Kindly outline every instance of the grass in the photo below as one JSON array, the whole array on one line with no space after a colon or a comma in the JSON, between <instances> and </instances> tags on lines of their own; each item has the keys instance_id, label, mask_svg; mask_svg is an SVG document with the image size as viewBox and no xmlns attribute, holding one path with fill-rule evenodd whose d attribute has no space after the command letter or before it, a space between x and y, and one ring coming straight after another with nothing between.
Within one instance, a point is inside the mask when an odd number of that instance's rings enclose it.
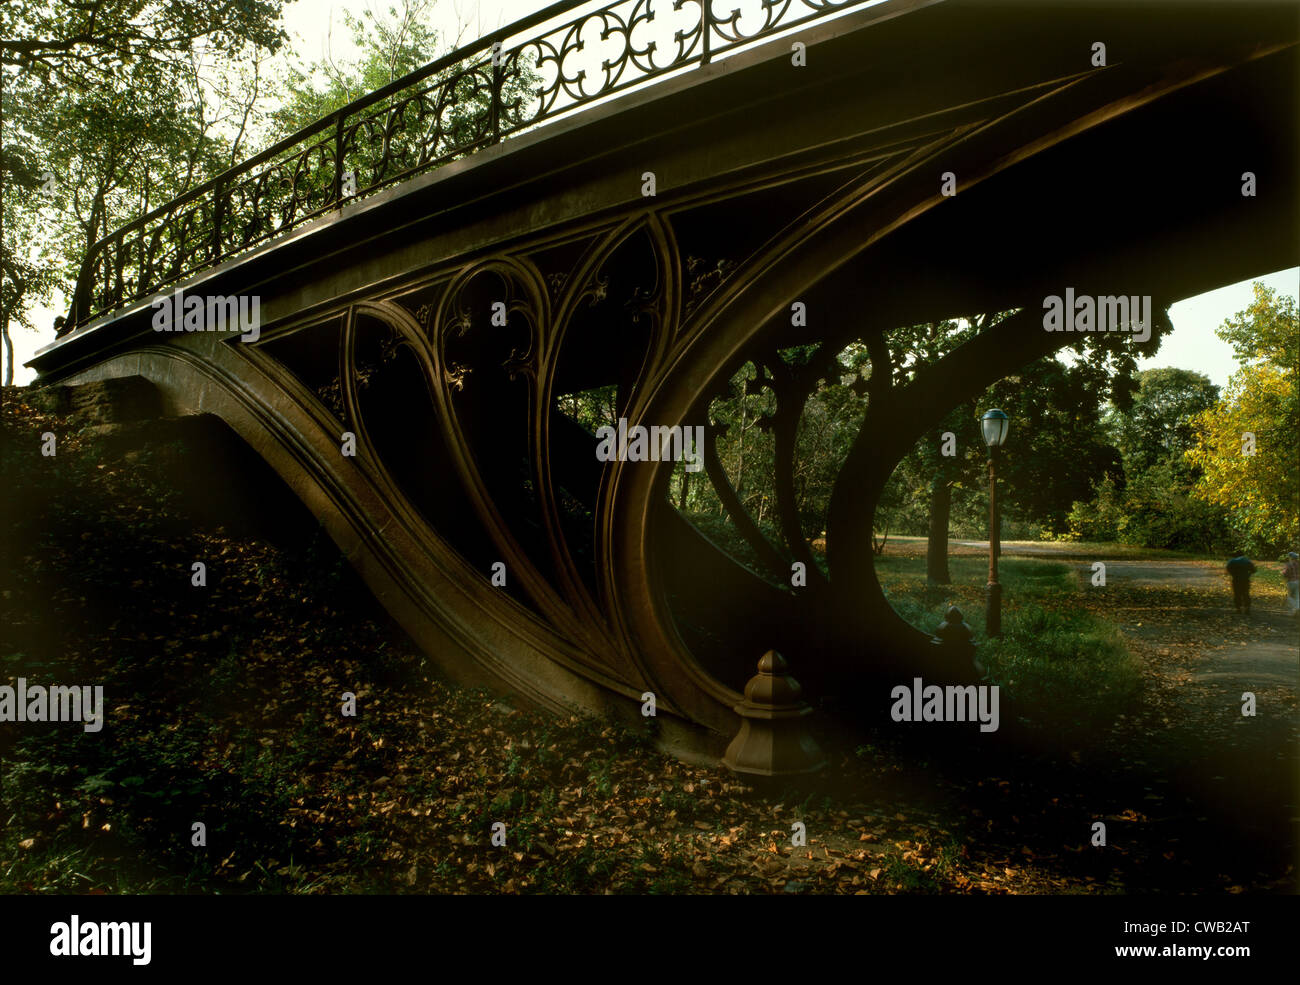
<instances>
[{"instance_id":1,"label":"grass","mask_svg":"<svg viewBox=\"0 0 1300 985\"><path fill-rule=\"evenodd\" d=\"M961 853L961 844L953 838L938 849L934 861L918 865L914 860L905 858L901 854L891 851L884 859L882 878L903 893L933 894L942 891L946 883L957 869L957 860Z\"/></svg>"},{"instance_id":2,"label":"grass","mask_svg":"<svg viewBox=\"0 0 1300 985\"><path fill-rule=\"evenodd\" d=\"M769 856L753 843L779 805L783 834L791 819L809 816L810 839L827 837L839 800L792 792L762 805L734 792L733 778L686 769L652 751L652 719L631 726L510 711L482 690L452 687L429 677L424 659L371 610L324 539L298 553L194 530L182 514L169 515L146 467L100 469L97 454L81 469L16 474L11 490L23 495L13 557L39 557L40 564L0 565L0 623L11 631L0 653L2 675L105 683L110 726L99 737L70 728L0 730L0 892L604 892L716 891L715 873L755 891L781 891L752 864ZM1069 706L1074 720L1114 713L1108 702L1125 692L1125 656L1112 631L1077 608L1080 581L1067 564L1007 558L1007 636L986 648L994 673L1031 708ZM953 600L982 635L984 561L954 558L955 587L929 590L920 560L886 556L878 566L896 607L928 632ZM958 862L950 845L927 861L898 857L872 889L926 892L944 889L953 868L999 870L986 860ZM853 758L870 796L893 797L873 782L903 767L882 764L889 752L867 744ZM194 557L222 557L202 595L189 586L188 565ZM340 718L338 696L345 689L359 694L360 717ZM489 846L489 828L497 820L507 825L506 849ZM197 851L190 841L193 821L207 824L207 848ZM745 829L728 855L717 842L735 829ZM59 613L33 630L27 612ZM122 520L123 504L148 506Z\"/></svg>"},{"instance_id":3,"label":"grass","mask_svg":"<svg viewBox=\"0 0 1300 985\"><path fill-rule=\"evenodd\" d=\"M1131 705L1141 690L1141 663L1129 650L1118 627L1082 607L1082 576L1076 568L1062 562L1006 558L999 561L999 580L1003 587L1003 630L1001 638L987 639L983 593L987 577L987 562L976 558L950 559L951 586L927 586L924 558L878 558L877 570L894 609L915 627L930 633L940 624L949 605L956 604L981 643L980 656L988 670L988 677L1015 701L1017 714L1033 726L1049 726L1062 738L1077 738L1100 730Z\"/></svg>"},{"instance_id":4,"label":"grass","mask_svg":"<svg viewBox=\"0 0 1300 985\"><path fill-rule=\"evenodd\" d=\"M1023 548L1048 547L1058 552L1060 558L1080 558L1103 560L1119 559L1126 560L1227 560L1221 555L1161 548L1154 548L1108 541L1104 542L1064 540L1003 540L1001 544L1004 557L1014 556ZM918 554L924 556L928 542L926 536L891 535L886 546L886 559L901 552L909 555ZM956 538L949 541L950 555L960 556L960 552L968 552L986 559L986 547L959 547L963 541L979 542L982 538Z\"/></svg>"},{"instance_id":5,"label":"grass","mask_svg":"<svg viewBox=\"0 0 1300 985\"><path fill-rule=\"evenodd\" d=\"M991 679L1003 685L1020 704L1022 714L1034 722L1052 721L1063 734L1094 731L1110 723L1116 714L1130 709L1142 686L1140 661L1126 648L1121 633L1110 623L1086 612L1065 613L1030 604L1014 612L1004 626L1004 636L989 643L985 659Z\"/></svg>"},{"instance_id":6,"label":"grass","mask_svg":"<svg viewBox=\"0 0 1300 985\"><path fill-rule=\"evenodd\" d=\"M954 547L949 559L950 586L929 586L925 578L925 537L891 536L885 553L874 558L876 572L894 609L909 623L930 634L941 624L949 605L957 605L982 643L980 654L989 672L989 679L1003 688L1003 696L1013 698L1015 713L1029 724L1052 729L1058 739L1076 741L1087 733L1097 734L1133 703L1141 688L1141 665L1114 624L1084 608L1081 595L1086 585L1078 564L1081 559L1224 560L1210 555L1086 541L1056 543L1070 560L1015 556L1016 547L1036 542L1005 542L998 575L1003 589L1003 635L995 641L986 639L984 588L987 582L987 556L975 549ZM726 521L713 516L692 515L691 521L755 572L762 572L750 548ZM1267 585L1281 576L1262 563L1260 574ZM825 568L825 554L817 553L816 560Z\"/></svg>"}]
</instances>

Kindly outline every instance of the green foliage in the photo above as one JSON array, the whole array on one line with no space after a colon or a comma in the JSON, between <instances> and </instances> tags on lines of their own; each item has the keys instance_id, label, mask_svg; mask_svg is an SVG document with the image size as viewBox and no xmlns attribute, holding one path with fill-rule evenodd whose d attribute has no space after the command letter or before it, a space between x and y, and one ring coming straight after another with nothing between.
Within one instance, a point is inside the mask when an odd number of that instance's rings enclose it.
<instances>
[{"instance_id":1,"label":"green foliage","mask_svg":"<svg viewBox=\"0 0 1300 985\"><path fill-rule=\"evenodd\" d=\"M434 59L438 38L425 22L431 0L406 0L383 16L371 11L344 18L363 54L358 64L340 67L330 60L295 70L282 80L262 62L287 39L278 23L284 0L163 0L146 8L126 0L98 0L94 4L48 5L16 0L0 7L0 58L23 69L3 85L6 149L0 157L0 189L12 190L4 196L5 243L0 256L0 335L6 335L6 312L25 325L24 309L62 287L69 295L92 245L100 238L223 171L260 146L265 147L350 101ZM359 139L349 162L363 188L373 177L383 147L390 155L386 178L423 162L414 144L423 127L409 104L406 136L392 141ZM478 75L456 82L450 105L440 116L445 144L460 144L482 132L489 89ZM186 243L207 243L212 218L201 208L191 216ZM505 99L520 97L537 79L525 65L507 81ZM333 171L317 168L306 174L321 197L332 189ZM262 108L273 84L282 81L288 98L269 115ZM372 109L380 115L395 99Z\"/></svg>"},{"instance_id":2,"label":"green foliage","mask_svg":"<svg viewBox=\"0 0 1300 985\"><path fill-rule=\"evenodd\" d=\"M1062 732L1093 731L1113 721L1115 715L1129 708L1141 689L1141 662L1129 652L1117 627L1084 611L1066 612L1030 604L1013 611L1004 624L1003 637L987 642L984 657L992 680L1004 686L1032 724L1047 725Z\"/></svg>"},{"instance_id":3,"label":"green foliage","mask_svg":"<svg viewBox=\"0 0 1300 985\"><path fill-rule=\"evenodd\" d=\"M1224 511L1191 494L1201 472L1186 459L1186 453L1195 443L1195 421L1218 400L1218 389L1203 374L1172 368L1147 370L1136 376L1138 388L1129 406L1123 410L1112 403L1105 417L1105 426L1122 455L1123 473L1105 475L1095 484L1090 497L1075 499L1063 525L1067 539L1117 542L1129 545L1192 551L1220 551L1229 549L1231 537L1225 519Z\"/></svg>"},{"instance_id":4,"label":"green foliage","mask_svg":"<svg viewBox=\"0 0 1300 985\"><path fill-rule=\"evenodd\" d=\"M961 854L961 845L955 838L949 838L946 844L939 847L933 862L924 864L919 860L908 859L892 850L883 857L882 878L899 891L906 894L932 894L944 891L946 881L956 869L956 863Z\"/></svg>"},{"instance_id":5,"label":"green foliage","mask_svg":"<svg viewBox=\"0 0 1300 985\"><path fill-rule=\"evenodd\" d=\"M1256 283L1253 305L1225 322L1217 334L1231 343L1241 364L1225 396L1202 374L1171 368L1149 370L1137 375L1138 389L1129 407L1111 406L1105 422L1123 456L1124 477L1103 476L1089 496L1076 498L1065 522L1071 539L1116 540L1123 544L1222 553L1240 545L1257 554L1274 554L1300 540L1300 470L1294 456L1300 441L1300 418L1295 303ZM1245 453L1245 433L1255 435L1255 454Z\"/></svg>"},{"instance_id":6,"label":"green foliage","mask_svg":"<svg viewBox=\"0 0 1300 985\"><path fill-rule=\"evenodd\" d=\"M1221 510L1191 495L1190 483L1180 477L1181 470L1173 461L1164 461L1137 475L1126 491L1125 514L1120 525L1118 540L1122 543L1179 550L1202 551L1229 550L1231 537Z\"/></svg>"},{"instance_id":7,"label":"green foliage","mask_svg":"<svg viewBox=\"0 0 1300 985\"><path fill-rule=\"evenodd\" d=\"M1067 537L1072 540L1109 541L1135 546L1198 552L1221 553L1232 548L1232 537L1222 510L1192 495L1191 484L1175 461L1167 459L1134 476L1123 490L1109 477L1099 484L1091 501L1075 501L1067 518Z\"/></svg>"},{"instance_id":8,"label":"green foliage","mask_svg":"<svg viewBox=\"0 0 1300 985\"><path fill-rule=\"evenodd\" d=\"M1070 504L1088 498L1099 476L1122 482L1122 462L1100 417L1102 393L1128 405L1134 386L1134 354L1107 340L1075 343L1081 357L1070 364L1049 356L1013 372L978 398L955 407L896 467L874 506L877 550L891 533L928 534L932 507L949 511L936 517L936 528L963 536L987 536L986 452L978 419L986 408L1000 405L1013 418L1013 436L999 459L1004 535L1038 536L1047 531L1068 529ZM866 344L854 341L836 355L836 369L812 388L800 414L792 476L799 531L808 540L823 532L833 487L868 412L868 381L875 370ZM784 547L778 512L774 421L778 401L758 361L744 363L733 376L728 390L710 405L711 434L728 478L749 518L781 552ZM885 336L892 387L915 385L918 375L1011 313L999 311L973 319L949 320L895 328ZM757 552L739 535L729 537L720 527L733 525L722 502L707 483L693 483L686 511L711 537L756 571L763 570ZM779 352L787 372L796 372L811 361L815 347L802 345ZM946 432L955 437L956 455L943 455ZM680 469L670 495L682 491Z\"/></svg>"},{"instance_id":9,"label":"green foliage","mask_svg":"<svg viewBox=\"0 0 1300 985\"><path fill-rule=\"evenodd\" d=\"M1243 364L1269 363L1283 370L1300 368L1300 331L1297 327L1296 299L1285 295L1279 298L1276 291L1259 282L1252 285L1253 295L1252 303L1243 311L1226 320L1215 334L1230 344L1238 361Z\"/></svg>"},{"instance_id":10,"label":"green foliage","mask_svg":"<svg viewBox=\"0 0 1300 985\"><path fill-rule=\"evenodd\" d=\"M345 158L345 168L355 172L359 189L434 160L456 156L491 134L491 71L488 54L481 53L469 62L456 64L360 111L374 123L358 130ZM272 144L434 61L456 44L443 45L439 35L426 22L436 0L401 0L401 7L390 6L384 16L367 7L359 17L345 10L343 20L360 55L351 62L336 62L331 55L315 63L290 67L280 86L285 98L267 118L266 144ZM520 64L503 79L501 104L527 103L540 79L532 65ZM428 108L408 99L414 92L427 90ZM437 132L433 147L420 145ZM396 121L389 115L395 108L401 117Z\"/></svg>"},{"instance_id":11,"label":"green foliage","mask_svg":"<svg viewBox=\"0 0 1300 985\"><path fill-rule=\"evenodd\" d=\"M1182 467L1184 453L1195 444L1193 417L1214 406L1219 397L1219 388L1202 374L1177 368L1158 368L1137 373L1138 388L1131 407L1125 412L1111 407L1106 419L1107 427L1123 457L1125 473L1131 476L1145 471L1161 463L1173 462Z\"/></svg>"},{"instance_id":12,"label":"green foliage","mask_svg":"<svg viewBox=\"0 0 1300 985\"><path fill-rule=\"evenodd\" d=\"M11 331L13 323L28 330L36 329L29 310L33 304L49 301L57 282L54 261L47 255L48 249L32 232L31 226L36 216L27 203L41 194L44 183L41 175L34 170L34 163L19 151L0 145L0 217L4 235L0 240L0 344L4 345L0 358L4 368L3 385L12 385L15 370ZM6 93L0 96L7 114L10 101Z\"/></svg>"},{"instance_id":13,"label":"green foliage","mask_svg":"<svg viewBox=\"0 0 1300 985\"><path fill-rule=\"evenodd\" d=\"M986 637L983 608L966 600L977 598L986 576L986 560L965 557L952 559L953 580L965 618L977 635L990 680L1004 687L1020 714L1036 727L1047 728L1060 737L1074 737L1097 732L1131 704L1141 689L1140 662L1127 648L1117 627L1076 605L1079 577L1069 565L1060 562L1002 559L999 574L1004 590L1003 636L991 640ZM892 606L905 620L925 632L933 633L954 598L925 585L923 560L888 558L877 565Z\"/></svg>"},{"instance_id":14,"label":"green foliage","mask_svg":"<svg viewBox=\"0 0 1300 985\"><path fill-rule=\"evenodd\" d=\"M1032 520L1052 529L1063 529L1071 502L1088 495L1096 478L1121 474L1121 463L1099 420L1100 401L1097 394L1096 375L1085 363L1069 365L1049 356L997 382L986 395L986 403L1000 407L1011 417L1012 429L998 460L999 483L1006 482L1001 508L1007 517Z\"/></svg>"},{"instance_id":15,"label":"green foliage","mask_svg":"<svg viewBox=\"0 0 1300 985\"><path fill-rule=\"evenodd\" d=\"M97 0L93 3L42 3L12 0L0 7L0 71L8 67L2 87L5 150L0 154L0 180L5 234L0 245L0 327L8 360L8 319L31 329L29 307L51 300L56 287L69 294L91 245L100 237L217 173L229 163L230 139L219 126L231 107L218 93L250 105L255 97L228 84L243 65L279 48L285 37L278 24L284 0L163 0L146 6L132 0Z\"/></svg>"},{"instance_id":16,"label":"green foliage","mask_svg":"<svg viewBox=\"0 0 1300 985\"><path fill-rule=\"evenodd\" d=\"M557 400L557 410L575 421L594 434L601 426L616 426L618 417L617 408L617 385L611 384L606 386L562 395Z\"/></svg>"},{"instance_id":17,"label":"green foliage","mask_svg":"<svg viewBox=\"0 0 1300 985\"><path fill-rule=\"evenodd\" d=\"M148 5L135 0L96 0L92 3L42 2L35 0L8 0L0 9L0 64L15 67L45 84L83 88L102 83L129 66L142 64L169 65L185 60L202 47L218 54L233 54L248 44L275 51L287 37L278 25L285 0L156 0Z\"/></svg>"},{"instance_id":18,"label":"green foliage","mask_svg":"<svg viewBox=\"0 0 1300 985\"><path fill-rule=\"evenodd\" d=\"M359 17L346 10L342 12L345 25L360 54L354 62L338 64L331 56L305 66L291 66L282 84L283 102L269 116L271 131L267 144L272 143L329 115L346 104L382 87L434 60L440 53L439 36L423 20L433 5L432 0L407 0L400 11L390 5L386 18L367 7Z\"/></svg>"},{"instance_id":19,"label":"green foliage","mask_svg":"<svg viewBox=\"0 0 1300 985\"><path fill-rule=\"evenodd\" d=\"M801 526L806 535L815 536L824 528L831 492L840 467L858 431L866 405L866 399L853 388L860 375L852 366L852 358L841 352L838 361L841 368L836 378L826 381L809 398L800 418L796 442L794 484Z\"/></svg>"},{"instance_id":20,"label":"green foliage","mask_svg":"<svg viewBox=\"0 0 1300 985\"><path fill-rule=\"evenodd\" d=\"M1073 540L1105 542L1118 540L1121 526L1125 519L1125 507L1122 490L1118 486L1113 477L1105 477L1095 488L1092 499L1088 501L1075 500L1067 516L1065 538Z\"/></svg>"},{"instance_id":21,"label":"green foliage","mask_svg":"<svg viewBox=\"0 0 1300 985\"><path fill-rule=\"evenodd\" d=\"M1277 297L1276 292L1256 282L1251 306L1226 321L1217 333L1232 345L1242 365L1230 380L1229 390L1215 407L1198 415L1193 422L1196 442L1185 458L1202 472L1192 491L1195 498L1225 510L1228 524L1246 549L1259 554L1274 554L1300 544L1300 467L1297 463L1297 449L1300 445L1300 330L1294 297ZM1253 436L1253 449L1248 447L1247 434Z\"/></svg>"}]
</instances>

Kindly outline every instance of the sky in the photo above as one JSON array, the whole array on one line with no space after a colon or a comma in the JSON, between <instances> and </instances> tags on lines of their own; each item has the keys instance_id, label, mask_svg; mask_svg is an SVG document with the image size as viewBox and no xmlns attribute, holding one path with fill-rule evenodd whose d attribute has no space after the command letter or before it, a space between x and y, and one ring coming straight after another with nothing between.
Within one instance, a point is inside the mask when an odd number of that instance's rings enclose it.
<instances>
[{"instance_id":1,"label":"sky","mask_svg":"<svg viewBox=\"0 0 1300 985\"><path fill-rule=\"evenodd\" d=\"M1253 300L1252 281L1245 281L1178 302L1170 308L1170 318L1175 330L1167 336L1156 356L1139 361L1139 368L1175 367L1200 372L1221 387L1226 387L1229 377L1237 365L1230 345L1217 337L1214 330L1226 319L1247 308ZM1300 268L1292 268L1255 279L1276 290L1278 294L1294 297L1300 296Z\"/></svg>"},{"instance_id":2,"label":"sky","mask_svg":"<svg viewBox=\"0 0 1300 985\"><path fill-rule=\"evenodd\" d=\"M1139 362L1142 369L1171 366L1201 372L1223 388L1236 366L1230 346L1215 335L1215 328L1251 303L1252 293L1249 280L1177 303L1170 312L1174 328L1155 357ZM286 6L284 24L291 38L290 47L300 62L316 62L330 50L335 59L347 60L354 50L342 18L344 9L358 15L368 8L381 15L390 5L391 0L296 0ZM427 21L447 40L460 35L463 43L513 22L549 5L549 0L435 0ZM52 341L53 317L66 311L66 299L59 296L51 309L36 308L33 316L41 332L30 332L11 324L16 359L15 384L30 383L35 373L22 364L33 356L36 350ZM1300 296L1300 267L1257 278L1283 295ZM735 0L735 6L745 6L745 0Z\"/></svg>"}]
</instances>

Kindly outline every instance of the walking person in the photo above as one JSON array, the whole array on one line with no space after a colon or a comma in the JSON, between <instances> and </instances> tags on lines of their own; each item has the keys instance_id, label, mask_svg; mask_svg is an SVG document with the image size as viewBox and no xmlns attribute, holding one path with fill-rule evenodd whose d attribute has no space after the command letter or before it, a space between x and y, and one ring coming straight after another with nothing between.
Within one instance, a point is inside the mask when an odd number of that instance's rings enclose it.
<instances>
[{"instance_id":1,"label":"walking person","mask_svg":"<svg viewBox=\"0 0 1300 985\"><path fill-rule=\"evenodd\" d=\"M1300 556L1295 552L1289 552L1283 571L1283 575L1287 589L1288 616L1294 616L1300 615Z\"/></svg>"},{"instance_id":2,"label":"walking person","mask_svg":"<svg viewBox=\"0 0 1300 985\"><path fill-rule=\"evenodd\" d=\"M1231 578L1234 602L1234 606L1237 612L1243 612L1248 615L1250 611L1250 579L1257 569L1255 564L1242 552L1229 560L1226 565L1226 570Z\"/></svg>"}]
</instances>

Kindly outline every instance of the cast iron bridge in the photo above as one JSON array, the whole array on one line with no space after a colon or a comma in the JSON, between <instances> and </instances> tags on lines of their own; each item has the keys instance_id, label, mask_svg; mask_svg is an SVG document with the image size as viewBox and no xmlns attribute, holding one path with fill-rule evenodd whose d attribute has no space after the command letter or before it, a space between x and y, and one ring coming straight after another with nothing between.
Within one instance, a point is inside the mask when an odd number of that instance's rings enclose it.
<instances>
[{"instance_id":1,"label":"cast iron bridge","mask_svg":"<svg viewBox=\"0 0 1300 985\"><path fill-rule=\"evenodd\" d=\"M715 748L738 727L733 707L760 654L777 648L814 695L868 670L933 669L935 647L893 613L876 580L869 551L874 504L895 463L958 402L1073 337L1042 330L1042 298L1074 291L1156 297L1157 307L1298 262L1297 19L1287 4L998 4L943 0L622 0L557 4L367 96L123 228L106 232L85 259L64 335L32 360L43 383L144 376L159 388L169 414L215 413L249 444L320 519L388 610L451 676L511 690L541 706L634 714L653 691L666 742ZM674 462L598 461L594 434L564 412L572 396L604 388L628 425L708 425L708 403L751 360L774 393L778 542L764 537L739 503L707 438L704 470L757 559L743 565L697 530L666 497ZM793 502L794 437L805 401L843 346L858 339L872 354L868 415L836 480L827 521L829 576L823 575ZM891 387L885 334L897 325L1022 308L905 386ZM261 297L261 335L153 331L154 299L179 289L187 295ZM815 343L817 357L795 366L782 353ZM808 565L807 586L789 584L796 561ZM1257 195L1242 195L1244 172L1255 175ZM342 454L344 433L355 435L356 456Z\"/></svg>"}]
</instances>

